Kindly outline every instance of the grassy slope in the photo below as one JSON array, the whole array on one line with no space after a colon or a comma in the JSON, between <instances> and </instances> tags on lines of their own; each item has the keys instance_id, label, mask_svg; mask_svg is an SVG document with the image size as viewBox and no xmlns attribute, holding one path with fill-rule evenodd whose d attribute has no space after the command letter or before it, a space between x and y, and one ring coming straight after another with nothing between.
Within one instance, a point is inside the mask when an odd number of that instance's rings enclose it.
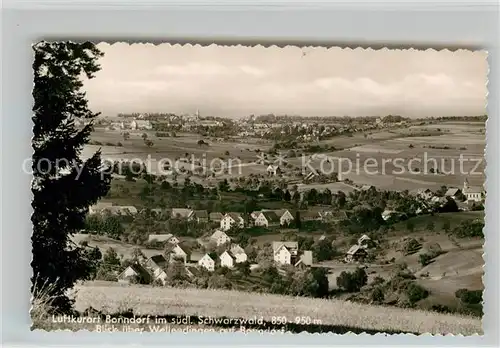
<instances>
[{"instance_id":1,"label":"grassy slope","mask_svg":"<svg viewBox=\"0 0 500 348\"><path fill-rule=\"evenodd\" d=\"M142 286L121 286L113 284L104 285L102 282L77 286L76 309L81 311L91 307L111 313L131 309L138 315L164 315L168 314L239 318L262 318L270 322L276 316L286 317L287 321L292 322L298 317L308 317L324 325L335 325L382 331L386 330L438 334L460 334L469 335L482 332L480 319L404 309L363 305L344 301L289 297L276 295L266 295L233 291L165 288L158 288Z\"/></svg>"}]
</instances>

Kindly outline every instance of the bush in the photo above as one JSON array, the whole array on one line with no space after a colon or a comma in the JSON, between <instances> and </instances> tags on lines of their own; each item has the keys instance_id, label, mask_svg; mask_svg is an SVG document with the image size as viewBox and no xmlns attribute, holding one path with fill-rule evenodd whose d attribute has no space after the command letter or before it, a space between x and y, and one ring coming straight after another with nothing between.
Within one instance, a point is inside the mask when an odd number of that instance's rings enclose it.
<instances>
[{"instance_id":1,"label":"bush","mask_svg":"<svg viewBox=\"0 0 500 348\"><path fill-rule=\"evenodd\" d=\"M419 257L419 263L424 267L432 262L430 261L434 258L431 255L427 254L420 254Z\"/></svg>"},{"instance_id":2,"label":"bush","mask_svg":"<svg viewBox=\"0 0 500 348\"><path fill-rule=\"evenodd\" d=\"M417 302L428 297L429 293L426 289L414 283L410 283L406 291L406 295L408 296L408 299L412 304Z\"/></svg>"},{"instance_id":3,"label":"bush","mask_svg":"<svg viewBox=\"0 0 500 348\"><path fill-rule=\"evenodd\" d=\"M455 296L460 299L461 302L465 304L478 304L482 303L482 297L483 291L481 290L476 290L460 289L455 292Z\"/></svg>"},{"instance_id":4,"label":"bush","mask_svg":"<svg viewBox=\"0 0 500 348\"><path fill-rule=\"evenodd\" d=\"M383 302L385 297L383 288L379 286L377 286L372 292L371 297L373 302Z\"/></svg>"},{"instance_id":5,"label":"bush","mask_svg":"<svg viewBox=\"0 0 500 348\"><path fill-rule=\"evenodd\" d=\"M360 291L361 287L367 284L367 276L365 271L361 268L357 268L354 272L350 273L345 271L344 270L336 280L337 286L349 292L356 292Z\"/></svg>"}]
</instances>

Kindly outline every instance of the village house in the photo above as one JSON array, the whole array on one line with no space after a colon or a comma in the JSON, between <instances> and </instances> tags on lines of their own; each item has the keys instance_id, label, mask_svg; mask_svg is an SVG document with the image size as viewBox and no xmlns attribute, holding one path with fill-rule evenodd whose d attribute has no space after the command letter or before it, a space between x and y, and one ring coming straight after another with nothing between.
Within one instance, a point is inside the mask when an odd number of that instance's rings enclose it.
<instances>
[{"instance_id":1,"label":"village house","mask_svg":"<svg viewBox=\"0 0 500 348\"><path fill-rule=\"evenodd\" d=\"M148 120L133 120L130 124L130 129L135 130L140 130L138 129L145 130L150 130L153 128L151 122Z\"/></svg>"},{"instance_id":2,"label":"village house","mask_svg":"<svg viewBox=\"0 0 500 348\"><path fill-rule=\"evenodd\" d=\"M366 250L359 245L353 245L348 251L345 258L345 261L349 263L356 261L362 260L367 254Z\"/></svg>"},{"instance_id":3,"label":"village house","mask_svg":"<svg viewBox=\"0 0 500 348\"><path fill-rule=\"evenodd\" d=\"M191 278L195 278L200 276L201 274L199 269L193 266L187 265L185 267L186 275Z\"/></svg>"},{"instance_id":4,"label":"village house","mask_svg":"<svg viewBox=\"0 0 500 348\"><path fill-rule=\"evenodd\" d=\"M365 234L358 239L358 245L362 248L366 248L364 249L371 247L373 242L371 238Z\"/></svg>"},{"instance_id":5,"label":"village house","mask_svg":"<svg viewBox=\"0 0 500 348\"><path fill-rule=\"evenodd\" d=\"M89 207L89 214L101 214L104 209L109 208L113 206L113 203L109 202L99 202Z\"/></svg>"},{"instance_id":6,"label":"village house","mask_svg":"<svg viewBox=\"0 0 500 348\"><path fill-rule=\"evenodd\" d=\"M477 186L470 186L467 179L466 181L465 179L463 189L463 193L465 196L467 201L471 201L480 202L483 200L484 196L484 191L483 187Z\"/></svg>"},{"instance_id":7,"label":"village house","mask_svg":"<svg viewBox=\"0 0 500 348\"><path fill-rule=\"evenodd\" d=\"M269 176L276 176L281 174L282 172L279 166L275 165L269 165L266 170Z\"/></svg>"},{"instance_id":8,"label":"village house","mask_svg":"<svg viewBox=\"0 0 500 348\"><path fill-rule=\"evenodd\" d=\"M148 237L148 242L156 241L159 242L166 242L175 245L179 243L180 242L179 239L171 234L150 234Z\"/></svg>"},{"instance_id":9,"label":"village house","mask_svg":"<svg viewBox=\"0 0 500 348\"><path fill-rule=\"evenodd\" d=\"M233 227L243 228L245 222L242 216L238 213L227 213L222 219L220 223L220 227L223 231L227 231Z\"/></svg>"},{"instance_id":10,"label":"village house","mask_svg":"<svg viewBox=\"0 0 500 348\"><path fill-rule=\"evenodd\" d=\"M172 208L171 212L171 216L172 218L183 219L187 219L190 217L193 212L193 210L185 208Z\"/></svg>"},{"instance_id":11,"label":"village house","mask_svg":"<svg viewBox=\"0 0 500 348\"><path fill-rule=\"evenodd\" d=\"M164 270L168 265L168 261L165 259L163 255L159 254L152 256L146 261L145 268L149 270L153 277L153 279L157 279Z\"/></svg>"},{"instance_id":12,"label":"village house","mask_svg":"<svg viewBox=\"0 0 500 348\"><path fill-rule=\"evenodd\" d=\"M188 220L192 221L196 221L198 223L204 223L208 222L208 212L205 210L193 210L188 217Z\"/></svg>"},{"instance_id":13,"label":"village house","mask_svg":"<svg viewBox=\"0 0 500 348\"><path fill-rule=\"evenodd\" d=\"M170 261L176 260L182 260L185 264L189 262L190 261L191 253L191 247L188 245L184 243L179 243L170 248L169 252L170 256Z\"/></svg>"},{"instance_id":14,"label":"village house","mask_svg":"<svg viewBox=\"0 0 500 348\"><path fill-rule=\"evenodd\" d=\"M277 214L273 211L261 211L257 216L254 221L254 225L256 226L267 227L276 227L280 225L280 219Z\"/></svg>"},{"instance_id":15,"label":"village house","mask_svg":"<svg viewBox=\"0 0 500 348\"><path fill-rule=\"evenodd\" d=\"M272 243L273 251L273 258L275 262L282 265L295 263L296 258L298 253L298 243L289 241L290 242L280 242L282 241L276 242L276 241Z\"/></svg>"},{"instance_id":16,"label":"village house","mask_svg":"<svg viewBox=\"0 0 500 348\"><path fill-rule=\"evenodd\" d=\"M209 219L211 222L220 223L223 217L222 213L218 212L213 212L209 214Z\"/></svg>"},{"instance_id":17,"label":"village house","mask_svg":"<svg viewBox=\"0 0 500 348\"><path fill-rule=\"evenodd\" d=\"M381 215L383 220L386 221L387 221L393 216L397 214L398 213L393 210L387 209L383 211Z\"/></svg>"},{"instance_id":18,"label":"village house","mask_svg":"<svg viewBox=\"0 0 500 348\"><path fill-rule=\"evenodd\" d=\"M209 240L217 245L215 246L220 246L228 243L232 240L231 239L225 232L218 229L214 231L214 233L210 236Z\"/></svg>"},{"instance_id":19,"label":"village house","mask_svg":"<svg viewBox=\"0 0 500 348\"><path fill-rule=\"evenodd\" d=\"M215 261L211 258L209 254L205 254L198 262L198 264L199 266L204 268L211 272L215 270Z\"/></svg>"},{"instance_id":20,"label":"village house","mask_svg":"<svg viewBox=\"0 0 500 348\"><path fill-rule=\"evenodd\" d=\"M123 283L136 283L134 282L143 283L150 283L152 279L151 275L144 267L137 263L135 263L130 265L122 272L118 276L118 282Z\"/></svg>"}]
</instances>

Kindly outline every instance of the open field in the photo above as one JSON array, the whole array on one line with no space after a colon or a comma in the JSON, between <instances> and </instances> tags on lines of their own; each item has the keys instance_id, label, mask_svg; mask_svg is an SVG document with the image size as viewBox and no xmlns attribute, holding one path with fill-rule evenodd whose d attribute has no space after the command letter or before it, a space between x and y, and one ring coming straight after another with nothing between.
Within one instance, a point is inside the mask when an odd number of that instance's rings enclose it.
<instances>
[{"instance_id":1,"label":"open field","mask_svg":"<svg viewBox=\"0 0 500 348\"><path fill-rule=\"evenodd\" d=\"M456 316L415 310L364 305L343 301L291 297L275 295L266 295L233 291L165 288L158 288L143 286L122 286L111 284L88 283L76 287L76 309L82 311L90 307L112 313L131 308L136 315L192 315L208 317L248 318L261 317L268 321L277 316L284 317L291 323L298 317L309 317L322 325L336 325L381 331L388 330L398 330L408 332L439 334L459 334L468 335L482 333L481 320L476 318Z\"/></svg>"}]
</instances>

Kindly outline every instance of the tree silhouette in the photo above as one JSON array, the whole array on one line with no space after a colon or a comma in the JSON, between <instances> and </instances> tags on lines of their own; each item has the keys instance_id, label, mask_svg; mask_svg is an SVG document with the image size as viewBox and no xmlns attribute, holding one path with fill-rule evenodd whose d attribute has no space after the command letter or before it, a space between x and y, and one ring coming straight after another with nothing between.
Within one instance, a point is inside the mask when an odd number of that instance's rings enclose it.
<instances>
[{"instance_id":1,"label":"tree silhouette","mask_svg":"<svg viewBox=\"0 0 500 348\"><path fill-rule=\"evenodd\" d=\"M34 211L31 218L33 225L32 247L33 257L32 261L33 273L31 291L35 297L43 290L49 291L54 308L66 313L71 310L71 302L64 292L80 279L89 279L96 264L83 249L70 243L69 236L84 227L89 205L94 204L108 192L111 177L108 171L103 170L99 151L84 162L79 156L84 144L88 143L93 126L92 121L80 130L75 127L74 118L92 119L99 115L90 111L82 89L81 75L91 78L100 68L96 60L103 55L92 43L49 42L41 42L33 46L35 55L33 64L34 76L33 136L32 140L33 154L33 197L32 206ZM51 284L48 290L43 287Z\"/></svg>"}]
</instances>

